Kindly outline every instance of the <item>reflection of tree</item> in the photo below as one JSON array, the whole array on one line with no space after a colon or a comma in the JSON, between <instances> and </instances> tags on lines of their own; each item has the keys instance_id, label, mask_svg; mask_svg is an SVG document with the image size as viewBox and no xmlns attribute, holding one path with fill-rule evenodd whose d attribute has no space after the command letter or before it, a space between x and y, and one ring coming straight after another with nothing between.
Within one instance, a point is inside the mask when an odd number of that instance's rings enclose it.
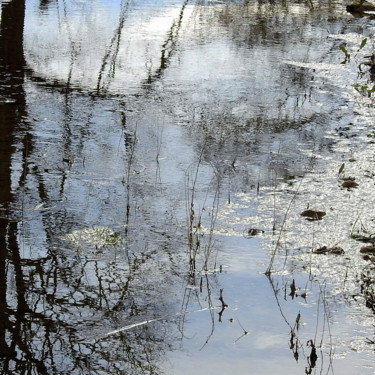
<instances>
[{"instance_id":1,"label":"reflection of tree","mask_svg":"<svg viewBox=\"0 0 375 375\"><path fill-rule=\"evenodd\" d=\"M112 258L87 257L83 254L64 250L64 244L56 243L56 235L77 220L60 201L66 197L66 182L69 170L83 145L85 126L79 132L72 125L75 109L71 101L74 94L69 87L62 87L64 95L63 110L60 115L62 141L56 143L52 161L41 156L35 130L26 119L31 116L26 111L24 83L23 28L25 9L23 0L14 0L2 5L2 13L0 37L0 124L2 135L0 142L0 215L0 339L1 373L70 374L124 374L160 374L157 364L170 342L168 324L164 319L136 326L124 334L106 335L115 327L165 315L168 308L162 302L169 284L159 286L158 271L155 266L156 251L149 250L146 243L142 253L125 256L123 247L107 250L117 252ZM45 213L40 209L30 210L25 207L53 207L58 207ZM159 241L162 251L168 252L168 238L165 242ZM129 138L124 134L125 149L129 149ZM93 120L88 116L87 125ZM134 237L131 244L136 246ZM125 117L121 123L125 127ZM74 150L75 142L79 146Z\"/></svg>"},{"instance_id":2,"label":"reflection of tree","mask_svg":"<svg viewBox=\"0 0 375 375\"><path fill-rule=\"evenodd\" d=\"M114 77L116 69L116 62L119 50L122 33L128 10L129 4L129 0L122 0L118 26L115 30L114 35L110 42L109 46L106 51L102 60L102 64L98 75L97 86L96 88L98 93L105 91L104 80L103 76L105 72L107 65L109 65L108 75L110 81Z\"/></svg>"},{"instance_id":3,"label":"reflection of tree","mask_svg":"<svg viewBox=\"0 0 375 375\"><path fill-rule=\"evenodd\" d=\"M121 8L118 25L115 30L112 38L102 60L102 64L98 76L96 91L101 94L109 85L111 80L114 78L116 69L116 63L120 46L121 38L128 10L129 4L129 0L123 0L121 3ZM169 65L171 57L176 50L178 37L182 24L185 9L189 1L190 0L185 0L181 7L181 8L178 18L172 23L165 40L161 47L160 56L160 64L154 71L150 70L147 78L141 85L147 88L155 81L159 79L164 71ZM107 74L108 80L105 84L105 77L106 67L108 70Z\"/></svg>"},{"instance_id":4,"label":"reflection of tree","mask_svg":"<svg viewBox=\"0 0 375 375\"><path fill-rule=\"evenodd\" d=\"M105 336L114 326L141 319L145 314L142 310L147 308L146 295L141 302L134 298L132 281L137 275L146 259L142 258L135 260L127 275L117 267L109 267L106 262L78 258L74 261L61 255L48 257L43 264L43 271L29 276L28 295L33 301L33 309L44 312L51 317L48 324L47 318L40 315L39 320L27 319L32 321L33 337L28 339L26 348L33 348L31 355L45 358L49 356L54 362L45 366L55 368L55 373L63 372L73 374L88 373L122 373L120 372L133 373L130 366L137 375L143 367L151 373L156 373L155 362L163 351L165 336L156 324L140 326L128 331L126 335ZM31 335L25 326L25 337ZM149 295L149 304L153 303L153 297ZM63 353L63 358L59 357L59 351Z\"/></svg>"},{"instance_id":5,"label":"reflection of tree","mask_svg":"<svg viewBox=\"0 0 375 375\"><path fill-rule=\"evenodd\" d=\"M178 38L181 27L185 9L190 0L185 0L182 6L177 20L173 22L169 30L166 38L162 46L160 56L160 64L154 72L149 71L148 76L143 85L146 88L150 87L154 82L161 78L162 74L169 65L171 59L175 51L176 51Z\"/></svg>"},{"instance_id":6,"label":"reflection of tree","mask_svg":"<svg viewBox=\"0 0 375 375\"><path fill-rule=\"evenodd\" d=\"M189 30L194 30L192 39L197 43L180 58L183 63L196 53L203 59L193 67L199 76L206 77L211 70L216 76L206 84L193 77L173 101L173 90L166 104L180 116L185 113L195 137L202 144L208 144L202 161L216 165L227 165L236 159L238 168L236 174L230 182L234 188L244 189L259 182L269 184L273 179L274 168L266 169L272 164L278 164L279 174L287 178L305 172L308 161L294 146L294 136L308 149L327 148L331 143L318 132L326 121L332 121L332 109L337 103L337 89L331 91L335 93L332 106L328 105L327 94L322 95L316 88L320 83L310 69L286 63L291 60L302 61L324 61L328 56L316 51L311 40L327 29L327 3L319 5L313 11L306 2L276 2L266 1L225 2L221 5L200 0L194 10L194 16L189 19ZM279 142L281 152L277 156L268 152ZM329 27L343 27L340 20L329 20ZM304 24L314 23L314 33L307 31ZM211 43L217 46L218 58L211 52ZM343 115L337 111L336 115L339 119ZM221 48L230 50L221 54ZM317 17L317 12L323 14L322 18ZM204 56L206 48L209 57ZM326 107L323 111L321 103Z\"/></svg>"},{"instance_id":7,"label":"reflection of tree","mask_svg":"<svg viewBox=\"0 0 375 375\"><path fill-rule=\"evenodd\" d=\"M188 339L188 338L184 331L185 331L186 319L189 313L200 312L206 311L208 315L207 320L211 321L207 328L208 332L206 334L206 338L200 349L201 350L206 346L214 335L216 319L220 323L222 323L222 317L228 305L225 303L223 295L223 289L217 290L217 278L215 273L205 273L200 275L199 280L199 286L195 284L195 279L190 278L191 284L186 288L180 311L178 315L178 327L181 334L181 339ZM214 303L216 299L221 303ZM218 297L212 297L218 293Z\"/></svg>"},{"instance_id":8,"label":"reflection of tree","mask_svg":"<svg viewBox=\"0 0 375 375\"><path fill-rule=\"evenodd\" d=\"M0 35L0 95L4 101L14 101L16 102L3 104L0 108L0 118L1 136L0 145L1 149L0 168L0 203L3 209L0 220L0 335L0 354L5 355L15 355L15 344L8 341L9 327L13 325L12 320L18 315L22 315L22 310L25 310L25 303L23 293L24 288L17 290L16 298L20 304L13 310L9 309L7 292L8 288L9 263L12 259L16 262L13 269L16 287L21 286L23 278L16 246L17 226L15 219L11 217L11 207L14 198L11 189L11 180L10 175L12 154L14 150L15 132L24 112L23 73L24 60L22 47L23 35L24 0L15 0L9 3L2 3L2 11ZM17 334L18 325L14 324L14 333Z\"/></svg>"},{"instance_id":9,"label":"reflection of tree","mask_svg":"<svg viewBox=\"0 0 375 375\"><path fill-rule=\"evenodd\" d=\"M278 308L281 316L290 331L289 349L292 351L294 359L298 362L302 351L306 361L305 374L311 374L315 369L318 358L316 345L317 345L318 326L322 323L321 341L318 347L323 347L323 340L327 338L325 337L328 331L328 340L324 344L329 346L329 353L327 354L320 351L321 360L320 365L320 372L324 371L326 366L327 373L333 372L332 356L333 352L333 344L330 330L327 301L324 288L317 282L320 289L319 300L317 306L317 319L314 339L308 338L303 342L301 338L302 334L300 331L301 319L301 314L299 310L295 319L289 319L286 312L281 303L279 295L283 293L284 300L287 301L287 295L290 297L292 302L297 297L305 299L306 293L304 292L299 295L296 293L297 289L294 278L288 285L279 286L274 277L267 276ZM323 317L322 322L320 322L320 303L323 308ZM328 357L327 363L323 360ZM289 288L290 293L286 292Z\"/></svg>"},{"instance_id":10,"label":"reflection of tree","mask_svg":"<svg viewBox=\"0 0 375 375\"><path fill-rule=\"evenodd\" d=\"M298 337L298 333L300 322L300 312L298 312L294 325L289 322L281 306L278 296L279 292L275 286L274 281L270 276L267 276L271 286L278 308L283 319L290 330L290 339L289 346L293 353L294 358L298 363L299 355L299 350L302 346L302 344ZM290 295L293 300L295 293L295 285L294 279L290 286L291 291Z\"/></svg>"},{"instance_id":11,"label":"reflection of tree","mask_svg":"<svg viewBox=\"0 0 375 375\"><path fill-rule=\"evenodd\" d=\"M48 10L49 6L52 2L57 1L55 0L40 0L39 7L41 11L42 12L46 12Z\"/></svg>"}]
</instances>

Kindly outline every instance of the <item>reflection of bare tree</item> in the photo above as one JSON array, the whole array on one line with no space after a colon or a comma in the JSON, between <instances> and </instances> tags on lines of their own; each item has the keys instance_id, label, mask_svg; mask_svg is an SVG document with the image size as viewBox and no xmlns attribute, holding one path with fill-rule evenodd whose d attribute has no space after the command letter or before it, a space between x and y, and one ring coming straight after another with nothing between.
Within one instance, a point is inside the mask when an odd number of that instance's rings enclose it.
<instances>
[{"instance_id":1,"label":"reflection of bare tree","mask_svg":"<svg viewBox=\"0 0 375 375\"><path fill-rule=\"evenodd\" d=\"M228 306L224 300L223 293L223 289L218 290L217 283L216 274L205 273L200 275L199 280L199 285L191 284L186 288L180 311L177 321L182 340L190 338L185 333L186 318L189 313L200 312L207 312L207 318L210 322L206 338L200 349L201 350L207 345L214 334L215 330L216 318L219 323L221 323L223 314ZM221 303L214 303L216 299ZM189 280L195 282L194 278ZM213 297L214 293L217 297Z\"/></svg>"},{"instance_id":2,"label":"reflection of bare tree","mask_svg":"<svg viewBox=\"0 0 375 375\"><path fill-rule=\"evenodd\" d=\"M0 350L2 373L28 373L47 374L58 373L81 374L109 373L113 374L134 373L160 374L161 370L157 366L170 341L167 320L155 320L143 325L136 325L125 334L107 335L115 327L165 315L168 310L162 300L168 285L163 286L156 283L160 271L155 268L156 250L151 250L145 245L142 253L126 257L123 248L110 249L119 253L110 260L90 257L64 249L67 244L56 242L56 236L61 231L66 231L68 225L74 225L76 218L61 204L66 196L66 180L83 144L85 126L80 133L72 125L75 109L71 102L73 94L69 86L63 87L64 97L61 125L63 144L59 143L54 151L53 160L47 160L39 154L36 145L39 140L34 137L28 123L25 103L23 42L24 1L15 0L2 4L0 42L0 125L2 130L0 168ZM18 160L20 172L11 176L12 160ZM166 238L165 242L159 241L162 251L169 252L169 244ZM134 141L124 134L125 150ZM51 208L54 204L58 207L45 213L39 208L45 206ZM125 129L126 119L123 115L121 124ZM87 124L93 119L88 115ZM51 183L52 178L59 183Z\"/></svg>"},{"instance_id":3,"label":"reflection of bare tree","mask_svg":"<svg viewBox=\"0 0 375 375\"><path fill-rule=\"evenodd\" d=\"M52 3L57 1L55 0L40 0L39 4L39 8L42 13L47 12L49 7L51 4Z\"/></svg>"},{"instance_id":4,"label":"reflection of bare tree","mask_svg":"<svg viewBox=\"0 0 375 375\"><path fill-rule=\"evenodd\" d=\"M160 60L160 64L158 68L153 72L150 70L147 78L143 84L144 87L147 88L151 86L153 82L157 81L162 75L166 68L167 68L174 53L176 51L178 38L181 27L185 9L190 0L185 0L182 6L177 20L173 22L170 28L166 38L163 44L161 49Z\"/></svg>"},{"instance_id":5,"label":"reflection of bare tree","mask_svg":"<svg viewBox=\"0 0 375 375\"><path fill-rule=\"evenodd\" d=\"M294 298L306 298L305 291L299 294L295 292L299 289L296 285L294 280L287 285L283 285L279 286L274 277L267 276L274 295L277 306L282 317L290 331L289 349L292 351L294 359L298 362L300 358L301 351L306 360L305 373L312 374L316 369L318 363L320 367L320 372L333 373L333 359L334 345L332 341L329 318L328 305L325 287L317 281L318 287L320 291L319 295L319 299L317 303L317 318L315 332L312 339L311 337L304 340L300 337L304 334L300 331L301 321L301 314L300 310L294 319L288 319L287 314L284 309L280 300L279 295L283 292L285 301L289 296L292 302ZM317 353L318 348L322 348L326 345L329 349L327 353L320 349L319 357ZM318 343L318 335L321 334L320 340ZM318 358L322 359L318 362Z\"/></svg>"},{"instance_id":6,"label":"reflection of bare tree","mask_svg":"<svg viewBox=\"0 0 375 375\"><path fill-rule=\"evenodd\" d=\"M48 373L47 368L42 358L35 353L33 346L29 344L40 321L46 327L52 326L52 318L33 308L29 300L27 274L31 269L34 275L41 271L42 267L40 263L31 259L21 258L18 242L22 222L16 218L14 208L17 196L12 189L10 174L11 168L11 161L17 139L22 150L22 172L19 181L20 187L24 185L29 168L28 155L32 150L32 138L25 128L24 120L25 114L25 95L23 87L24 74L23 41L23 25L25 6L24 1L15 0L2 5L2 17L0 37L0 61L1 71L0 86L1 94L6 100L10 100L10 104L5 104L2 108L1 124L2 132L0 173L1 177L1 204L4 209L0 222L0 240L1 308L0 341L2 359L1 366L3 373L14 372L17 367L33 369L39 373ZM40 188L39 193L44 197L44 189Z\"/></svg>"},{"instance_id":7,"label":"reflection of bare tree","mask_svg":"<svg viewBox=\"0 0 375 375\"><path fill-rule=\"evenodd\" d=\"M114 34L106 51L103 58L101 67L98 75L97 86L96 88L98 93L105 91L104 78L103 76L105 72L106 67L109 65L108 73L107 74L110 80L114 77L116 68L116 64L117 56L119 51L122 32L126 18L129 4L129 0L122 0L118 26L115 30ZM105 84L108 86L109 83Z\"/></svg>"},{"instance_id":8,"label":"reflection of bare tree","mask_svg":"<svg viewBox=\"0 0 375 375\"><path fill-rule=\"evenodd\" d=\"M1 3L2 11L0 37L0 96L5 103L0 106L0 125L2 134L0 144L1 149L0 168L0 202L2 209L0 221L0 347L2 355L15 355L15 346L8 342L8 328L12 325L12 321L17 314L17 310L11 311L8 306L8 282L9 262L12 257L18 262L14 269L19 285L22 281L22 271L20 275L20 265L17 255L17 250L14 246L17 233L17 225L14 217L12 218L11 208L14 199L11 188L11 180L10 175L12 154L14 150L15 132L24 112L23 73L24 62L22 45L23 41L23 22L25 9L24 0L15 0L9 3ZM25 302L22 294L18 293L16 297L20 303L20 309L25 307Z\"/></svg>"},{"instance_id":9,"label":"reflection of bare tree","mask_svg":"<svg viewBox=\"0 0 375 375\"><path fill-rule=\"evenodd\" d=\"M46 257L35 260L20 258L17 241L17 223L13 222L7 225L7 234L1 237L7 241L2 248L8 251L7 259L1 254L0 265L6 264L6 272L1 272L6 285L1 288L2 314L7 318L1 320L2 369L27 368L39 374L56 373L80 374L85 373L124 373L161 373L155 366L164 350L167 329L159 327L164 322L158 322L135 327L124 335L120 333L114 337L104 335L114 326L142 319L148 319L154 308L154 299L152 287L139 283L139 275L148 257L134 258L127 267L119 259L117 265L110 266L104 261L86 259L78 256L74 258L57 253L57 248ZM143 292L142 298L137 298L137 291L149 290L150 293ZM23 358L20 362L16 357L16 352ZM13 292L8 287L14 284Z\"/></svg>"},{"instance_id":10,"label":"reflection of bare tree","mask_svg":"<svg viewBox=\"0 0 375 375\"><path fill-rule=\"evenodd\" d=\"M265 150L269 151L267 141L272 144L277 138L281 143L285 140L274 134L284 134L292 129L297 130L299 135L298 141L302 141L309 147L329 147L326 140L322 140L318 134L319 126L332 118L332 112L315 107L316 103L328 98L322 99L316 89L320 81L315 82L311 70L287 63L283 60L316 61L317 57L311 42L312 34L306 31L302 25L313 20L316 24L316 12L321 12L325 20L330 2L316 5L316 9L311 10L308 2L289 1L277 2L261 1L226 2L222 3L199 1L189 22L189 28L194 31L194 40L202 45L192 47L194 52L203 50L212 43L223 48L230 44L231 51L223 57L225 70L217 69L216 64L220 66L221 62L213 55L206 59L203 53L201 67L196 67L198 76L210 70L223 72L226 79L220 80L229 93L219 87L220 83L204 85L192 79L191 83L194 91L187 90L184 98L184 92L171 102L170 107L178 108L178 113L185 111L187 118L194 123L193 129L195 137L203 144L208 144L202 161L214 164L223 164L236 158L239 166L237 176L233 180L233 188L237 182L240 187L257 183L257 181L240 181L239 178L248 179L254 178L259 169L265 170L270 163L267 159L263 165L256 166L261 157L267 158ZM289 148L286 140L286 146L279 164L285 176L301 174L305 167L303 157L293 153L293 146ZM238 78L235 66L237 61L244 75ZM327 22L323 20L324 26L316 28L317 32L326 27ZM268 184L269 176L259 176ZM243 171L240 166L241 161L247 170ZM224 60L233 61L233 67ZM250 175L249 168L254 168L254 172ZM301 164L297 166L296 160L301 160ZM199 96L199 100L193 101L195 96ZM236 113L237 108L241 114Z\"/></svg>"},{"instance_id":11,"label":"reflection of bare tree","mask_svg":"<svg viewBox=\"0 0 375 375\"><path fill-rule=\"evenodd\" d=\"M275 285L273 279L269 276L267 276L275 298L278 308L283 319L290 330L290 336L289 347L293 354L294 359L298 362L300 349L303 349L303 345L301 341L298 337L298 333L300 324L301 315L299 311L296 317L294 324L290 323L284 312L278 297L279 291ZM292 295L295 291L295 285L294 279L290 287ZM307 361L309 361L309 357L307 357ZM294 294L292 298L293 300ZM316 363L316 358L315 361Z\"/></svg>"}]
</instances>

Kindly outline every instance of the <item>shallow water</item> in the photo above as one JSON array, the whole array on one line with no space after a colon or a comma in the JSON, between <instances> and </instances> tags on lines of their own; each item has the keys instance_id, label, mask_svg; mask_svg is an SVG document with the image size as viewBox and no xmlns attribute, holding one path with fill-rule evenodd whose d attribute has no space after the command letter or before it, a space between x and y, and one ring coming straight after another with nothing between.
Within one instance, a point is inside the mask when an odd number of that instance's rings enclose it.
<instances>
[{"instance_id":1,"label":"shallow water","mask_svg":"<svg viewBox=\"0 0 375 375\"><path fill-rule=\"evenodd\" d=\"M367 307L361 288L361 271L371 266L357 254L361 245L349 237L351 232L371 232L373 169L371 134L373 113L372 98L364 98L352 88L354 83L368 84L369 75L358 76L358 65L371 51L370 43L357 53L361 41L372 34L374 20L352 17L341 2L173 1L25 1L2 2L0 38L0 119L4 135L1 145L1 177L0 332L1 369L4 374L207 374L235 372L239 374L373 373L374 313ZM299 215L307 206L328 212L322 221L307 222ZM340 188L341 176L355 176L359 188L351 190ZM323 246L343 246L344 255L312 253ZM352 55L351 61L340 65L344 57L338 46L343 43ZM311 340L316 347L317 361L311 357ZM250 227L261 230L255 236L249 235ZM272 274L264 276L272 258Z\"/></svg>"}]
</instances>

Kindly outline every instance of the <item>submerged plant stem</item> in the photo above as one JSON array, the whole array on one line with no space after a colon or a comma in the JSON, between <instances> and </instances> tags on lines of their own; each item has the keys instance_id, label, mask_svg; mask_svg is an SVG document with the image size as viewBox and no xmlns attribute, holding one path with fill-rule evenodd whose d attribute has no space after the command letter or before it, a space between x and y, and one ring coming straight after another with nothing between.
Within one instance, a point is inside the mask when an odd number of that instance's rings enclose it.
<instances>
[{"instance_id":1,"label":"submerged plant stem","mask_svg":"<svg viewBox=\"0 0 375 375\"><path fill-rule=\"evenodd\" d=\"M268 276L272 275L271 274L272 269L275 257L281 240L281 236L283 232L286 223L287 217L294 201L295 200L299 190L303 181L303 178L301 178L296 190L293 195L292 199L290 201L286 210L282 224L279 233L274 250L273 251L269 265L265 273Z\"/></svg>"}]
</instances>

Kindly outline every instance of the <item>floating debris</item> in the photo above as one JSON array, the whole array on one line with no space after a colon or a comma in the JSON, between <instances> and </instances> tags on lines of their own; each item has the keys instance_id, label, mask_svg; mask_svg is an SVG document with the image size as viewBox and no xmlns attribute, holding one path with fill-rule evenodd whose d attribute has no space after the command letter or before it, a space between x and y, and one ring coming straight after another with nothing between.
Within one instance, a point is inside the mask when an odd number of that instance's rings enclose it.
<instances>
[{"instance_id":1,"label":"floating debris","mask_svg":"<svg viewBox=\"0 0 375 375\"><path fill-rule=\"evenodd\" d=\"M362 259L366 260L364 261L369 261L373 263L375 263L375 256L373 255L369 256L371 255L366 254L362 256Z\"/></svg>"},{"instance_id":2,"label":"floating debris","mask_svg":"<svg viewBox=\"0 0 375 375\"><path fill-rule=\"evenodd\" d=\"M97 251L105 247L118 245L122 242L122 238L118 234L107 227L97 226L91 227L73 231L63 236L62 239L70 241L73 244L78 247L86 246L87 247L94 247Z\"/></svg>"},{"instance_id":3,"label":"floating debris","mask_svg":"<svg viewBox=\"0 0 375 375\"><path fill-rule=\"evenodd\" d=\"M354 14L358 14L370 11L375 11L375 5L365 0L355 0L350 4L346 6L346 10L351 13Z\"/></svg>"},{"instance_id":4,"label":"floating debris","mask_svg":"<svg viewBox=\"0 0 375 375\"><path fill-rule=\"evenodd\" d=\"M365 254L370 254L375 255L375 246L365 246L360 249L360 253Z\"/></svg>"},{"instance_id":5,"label":"floating debris","mask_svg":"<svg viewBox=\"0 0 375 375\"><path fill-rule=\"evenodd\" d=\"M314 251L312 252L315 254L330 254L341 255L345 253L343 249L342 248L337 246L333 247L322 246Z\"/></svg>"},{"instance_id":6,"label":"floating debris","mask_svg":"<svg viewBox=\"0 0 375 375\"><path fill-rule=\"evenodd\" d=\"M371 266L365 267L361 276L361 291L363 294L366 302L366 306L375 312L375 291L374 287L375 283L375 270L373 264L369 265Z\"/></svg>"},{"instance_id":7,"label":"floating debris","mask_svg":"<svg viewBox=\"0 0 375 375\"><path fill-rule=\"evenodd\" d=\"M371 243L375 244L375 237L370 236L366 236L358 234L353 234L352 233L351 238L361 242L367 243Z\"/></svg>"},{"instance_id":8,"label":"floating debris","mask_svg":"<svg viewBox=\"0 0 375 375\"><path fill-rule=\"evenodd\" d=\"M341 186L345 188L350 189L358 187L358 183L356 183L354 178L347 178L349 179L345 179Z\"/></svg>"},{"instance_id":9,"label":"floating debris","mask_svg":"<svg viewBox=\"0 0 375 375\"><path fill-rule=\"evenodd\" d=\"M250 228L247 232L247 236L251 237L264 233L264 230L259 229L255 228Z\"/></svg>"},{"instance_id":10,"label":"floating debris","mask_svg":"<svg viewBox=\"0 0 375 375\"><path fill-rule=\"evenodd\" d=\"M315 220L321 220L326 214L326 212L322 211L307 209L301 213L301 216L305 217L308 220L314 221Z\"/></svg>"}]
</instances>

